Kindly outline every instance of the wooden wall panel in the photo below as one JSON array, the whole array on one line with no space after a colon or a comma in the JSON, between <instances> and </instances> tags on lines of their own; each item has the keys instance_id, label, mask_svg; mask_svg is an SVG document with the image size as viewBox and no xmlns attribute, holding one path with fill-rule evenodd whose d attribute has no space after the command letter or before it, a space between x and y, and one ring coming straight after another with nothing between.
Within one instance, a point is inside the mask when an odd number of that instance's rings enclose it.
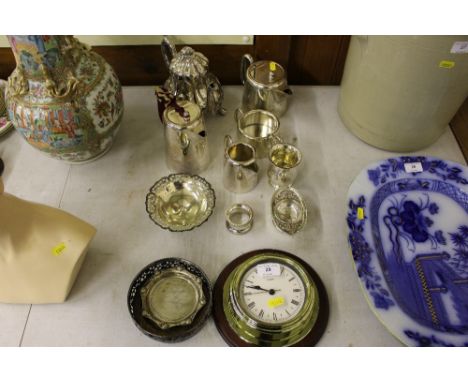
<instances>
[{"instance_id":1,"label":"wooden wall panel","mask_svg":"<svg viewBox=\"0 0 468 382\"><path fill-rule=\"evenodd\" d=\"M169 74L162 57L161 50L159 45L151 46L108 46L94 47L93 49L100 54L113 66L124 85L151 85L162 84L167 78ZM249 53L253 54L254 46L236 45L191 45L194 49L201 52L209 58L210 62L210 69L220 80L223 85L240 84L240 76L239 71L240 63L240 59L244 53ZM177 46L178 50L182 46Z\"/></svg>"},{"instance_id":2,"label":"wooden wall panel","mask_svg":"<svg viewBox=\"0 0 468 382\"><path fill-rule=\"evenodd\" d=\"M151 85L162 84L168 76L168 71L164 63L159 45L144 45L140 46L130 45L128 46L99 46L93 47L93 50L100 54L112 65L123 85ZM243 54L248 53L255 55L254 46L250 45L191 45L194 49L203 53L210 59L210 69L220 80L222 84L230 85L233 84L240 84L240 60ZM15 67L15 63L13 55L10 48L0 48L0 78L6 79ZM176 48L180 49L181 45Z\"/></svg>"},{"instance_id":3,"label":"wooden wall panel","mask_svg":"<svg viewBox=\"0 0 468 382\"><path fill-rule=\"evenodd\" d=\"M290 48L291 40L292 36L282 35L273 36L269 35L265 35L261 36L255 36L255 50L254 59L259 60L272 60L278 63L287 69L289 64Z\"/></svg>"},{"instance_id":4,"label":"wooden wall panel","mask_svg":"<svg viewBox=\"0 0 468 382\"><path fill-rule=\"evenodd\" d=\"M16 66L13 54L10 48L0 48L0 79L5 79L9 76Z\"/></svg>"},{"instance_id":5,"label":"wooden wall panel","mask_svg":"<svg viewBox=\"0 0 468 382\"><path fill-rule=\"evenodd\" d=\"M450 124L453 132L455 136L462 151L466 161L468 162L468 97L460 108L457 113L452 120Z\"/></svg>"},{"instance_id":6,"label":"wooden wall panel","mask_svg":"<svg viewBox=\"0 0 468 382\"><path fill-rule=\"evenodd\" d=\"M290 55L288 71L288 77L291 84L324 85L339 85L341 81L348 48L350 39L350 36L292 36L290 50Z\"/></svg>"},{"instance_id":7,"label":"wooden wall panel","mask_svg":"<svg viewBox=\"0 0 468 382\"><path fill-rule=\"evenodd\" d=\"M349 36L255 36L255 45L193 45L193 48L205 54L210 59L210 68L220 79L222 83L227 85L240 83L239 72L240 60L243 54L248 53L252 54L255 59L270 59L280 63L288 70L289 83L297 84L339 85L349 42ZM159 45L145 45L133 46L97 46L92 48L104 57L115 69L123 85L151 85L163 83L168 73L163 61ZM7 78L15 66L13 55L9 48L0 48L0 78Z\"/></svg>"}]
</instances>

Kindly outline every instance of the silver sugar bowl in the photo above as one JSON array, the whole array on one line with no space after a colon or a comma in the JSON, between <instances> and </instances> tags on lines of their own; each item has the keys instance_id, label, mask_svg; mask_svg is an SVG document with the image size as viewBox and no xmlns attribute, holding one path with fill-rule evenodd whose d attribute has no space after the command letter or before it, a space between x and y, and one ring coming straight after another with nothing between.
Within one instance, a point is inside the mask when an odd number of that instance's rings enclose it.
<instances>
[{"instance_id":1,"label":"silver sugar bowl","mask_svg":"<svg viewBox=\"0 0 468 382\"><path fill-rule=\"evenodd\" d=\"M171 95L177 99L184 99L196 103L202 110L212 114L217 114L224 115L226 111L222 104L224 95L221 85L218 79L215 75L208 71L209 60L201 53L196 51L189 46L184 47L178 52L172 42L166 37L164 37L161 45L162 55L170 73L169 77L165 83L164 87Z\"/></svg>"}]
</instances>

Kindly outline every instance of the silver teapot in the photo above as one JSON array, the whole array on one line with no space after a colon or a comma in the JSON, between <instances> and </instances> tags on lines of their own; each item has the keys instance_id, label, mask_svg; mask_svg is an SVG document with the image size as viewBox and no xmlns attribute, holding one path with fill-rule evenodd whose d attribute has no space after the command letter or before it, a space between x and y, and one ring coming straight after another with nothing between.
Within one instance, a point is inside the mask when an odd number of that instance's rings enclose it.
<instances>
[{"instance_id":1,"label":"silver teapot","mask_svg":"<svg viewBox=\"0 0 468 382\"><path fill-rule=\"evenodd\" d=\"M164 37L161 46L162 54L167 67L168 67L170 74L164 85L166 91L178 100L183 99L196 103L202 110L212 114L217 114L224 115L226 111L222 104L224 95L221 85L217 77L212 73L208 71L209 60L201 53L196 51L189 46L184 47L178 52L172 42L166 37Z\"/></svg>"},{"instance_id":2,"label":"silver teapot","mask_svg":"<svg viewBox=\"0 0 468 382\"><path fill-rule=\"evenodd\" d=\"M246 113L251 110L259 109L268 111L274 114L278 117L282 116L287 110L289 97L293 94L287 83L287 78L285 69L279 64L275 62L266 60L254 62L253 58L250 54L246 54L242 57L241 64L241 81L244 86L244 90L242 102L242 111Z\"/></svg>"}]
</instances>

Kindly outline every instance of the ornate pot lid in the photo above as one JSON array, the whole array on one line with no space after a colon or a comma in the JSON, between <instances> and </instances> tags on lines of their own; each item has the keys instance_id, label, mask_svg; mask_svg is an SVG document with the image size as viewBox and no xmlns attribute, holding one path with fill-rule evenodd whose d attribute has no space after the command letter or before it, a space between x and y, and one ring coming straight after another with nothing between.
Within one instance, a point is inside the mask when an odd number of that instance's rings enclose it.
<instances>
[{"instance_id":1,"label":"ornate pot lid","mask_svg":"<svg viewBox=\"0 0 468 382\"><path fill-rule=\"evenodd\" d=\"M201 76L205 76L207 72L209 63L208 59L201 53L194 50L193 48L186 46L181 49L172 59L169 69L171 73L180 77L193 78Z\"/></svg>"}]
</instances>

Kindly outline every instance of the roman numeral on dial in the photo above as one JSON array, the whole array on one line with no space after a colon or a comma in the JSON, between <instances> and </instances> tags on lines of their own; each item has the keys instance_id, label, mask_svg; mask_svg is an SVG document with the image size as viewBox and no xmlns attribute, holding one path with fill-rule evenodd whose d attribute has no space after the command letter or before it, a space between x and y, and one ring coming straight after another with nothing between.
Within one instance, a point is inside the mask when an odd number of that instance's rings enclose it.
<instances>
[{"instance_id":1,"label":"roman numeral on dial","mask_svg":"<svg viewBox=\"0 0 468 382\"><path fill-rule=\"evenodd\" d=\"M293 292L297 292L295 293L301 292L301 289L293 289Z\"/></svg>"},{"instance_id":2,"label":"roman numeral on dial","mask_svg":"<svg viewBox=\"0 0 468 382\"><path fill-rule=\"evenodd\" d=\"M274 311L273 313L273 318L276 322L277 318L276 314Z\"/></svg>"},{"instance_id":3,"label":"roman numeral on dial","mask_svg":"<svg viewBox=\"0 0 468 382\"><path fill-rule=\"evenodd\" d=\"M263 308L259 313L259 317L261 317L262 318L264 314Z\"/></svg>"},{"instance_id":4,"label":"roman numeral on dial","mask_svg":"<svg viewBox=\"0 0 468 382\"><path fill-rule=\"evenodd\" d=\"M291 299L291 304L293 304L297 306L298 304L299 306L299 302L293 299L292 301Z\"/></svg>"},{"instance_id":5,"label":"roman numeral on dial","mask_svg":"<svg viewBox=\"0 0 468 382\"><path fill-rule=\"evenodd\" d=\"M248 307L251 309L256 305L255 302L252 302L248 304Z\"/></svg>"}]
</instances>

